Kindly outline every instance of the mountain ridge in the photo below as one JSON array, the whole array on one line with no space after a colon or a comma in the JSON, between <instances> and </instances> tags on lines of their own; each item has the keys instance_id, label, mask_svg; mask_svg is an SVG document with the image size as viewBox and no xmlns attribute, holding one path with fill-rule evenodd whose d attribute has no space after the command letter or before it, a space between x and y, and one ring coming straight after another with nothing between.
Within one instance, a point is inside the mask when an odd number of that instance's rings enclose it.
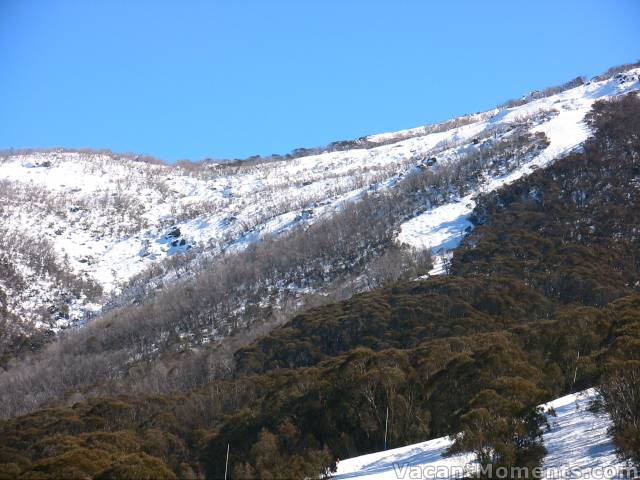
<instances>
[{"instance_id":1,"label":"mountain ridge","mask_svg":"<svg viewBox=\"0 0 640 480\"><path fill-rule=\"evenodd\" d=\"M535 123L553 122L554 103L568 92L583 88L584 106L575 111L576 118L568 122L576 126L591 100L631 90L638 77L630 69L628 74L618 72L598 81L613 87L608 93L592 81L576 87L573 82L515 106L457 118L440 124L383 135L382 145L288 159L243 163L236 166L211 164L171 166L138 157L63 151L4 155L0 161L0 179L5 187L5 237L37 234L44 243L35 249L36 258L49 258L50 265L29 266L34 260L7 259L16 278L28 276L31 287L21 296L8 285L2 285L9 298L5 308L37 326L56 330L79 324L98 313L110 294L119 295L127 282L159 265L158 260L170 261L184 254L205 258L240 249L265 236L278 235L341 211L345 203L356 201L365 194L393 189L398 182L412 175L415 169L439 169L453 166L476 147L490 144L492 137L510 135L504 129L533 122L532 131L545 131L545 127L535 127ZM418 215L400 227L398 242L415 248L441 250L440 244L424 240L436 236ZM458 200L467 207L456 213L460 226L443 238L461 237L469 224L465 223L474 203L470 197ZM191 261L159 281L164 285L198 267ZM437 209L427 214L427 225L453 220L446 213L441 220ZM580 143L587 135L583 133L568 143L564 151ZM555 146L547 155L548 161L558 156L564 148ZM33 304L29 299L41 298L43 290L58 293ZM23 246L16 257L32 255ZM68 271L71 278L62 278L56 271ZM439 257L437 268L442 271L445 258ZM41 197L41 210L31 199ZM5 245L2 250L7 256L12 247ZM13 213L10 204L21 210Z\"/></svg>"}]
</instances>

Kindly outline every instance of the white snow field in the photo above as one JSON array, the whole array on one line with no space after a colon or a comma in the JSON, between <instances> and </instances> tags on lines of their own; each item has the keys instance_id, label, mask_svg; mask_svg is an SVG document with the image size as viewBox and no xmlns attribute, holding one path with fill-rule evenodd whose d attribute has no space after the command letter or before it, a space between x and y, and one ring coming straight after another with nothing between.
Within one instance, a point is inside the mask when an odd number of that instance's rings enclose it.
<instances>
[{"instance_id":1,"label":"white snow field","mask_svg":"<svg viewBox=\"0 0 640 480\"><path fill-rule=\"evenodd\" d=\"M467 196L425 211L402 225L397 242L431 250L439 256L433 273L443 273L444 259L472 226L468 220L478 194L493 190L530 172L535 166L543 166L579 145L589 134L582 120L595 100L640 89L640 69L633 69L604 81L590 83L513 108L496 109L462 118L436 128L423 127L367 137L350 150L328 152L297 158L284 158L259 162L209 163L197 168L150 163L133 156L78 151L0 152L0 238L0 255L5 254L22 286L0 278L0 290L7 292L7 309L26 320L39 318L36 310L53 303L56 295L63 296L70 312L48 327L61 328L80 323L87 312L99 310L108 295L117 295L129 279L175 254L189 251L211 256L227 250L241 248L267 234L278 234L302 223L310 223L341 208L345 201L357 200L364 192L394 187L398 180L417 167L437 169L456 161L464 151L475 148L478 138L498 127L508 127L533 118L531 131L543 131L551 142L546 149L505 176L487 178ZM80 279L96 282L105 293L98 299L63 291L58 281L37 260L43 250ZM35 251L28 251L36 239L44 243ZM426 164L426 159L438 155L437 165Z\"/></svg>"},{"instance_id":2,"label":"white snow field","mask_svg":"<svg viewBox=\"0 0 640 480\"><path fill-rule=\"evenodd\" d=\"M625 464L616 457L614 445L606 433L610 423L606 414L594 414L587 409L597 393L591 389L575 394L568 395L543 405L546 412L552 407L555 411L556 417L546 414L551 428L544 433L544 444L548 451L543 464L543 478L553 479L580 478L604 479L621 478L625 469ZM342 480L349 479L381 480L451 478L461 478L475 471L477 467L471 455L458 456L447 458L441 456L452 442L448 437L444 437L417 444L340 461L334 478Z\"/></svg>"}]
</instances>

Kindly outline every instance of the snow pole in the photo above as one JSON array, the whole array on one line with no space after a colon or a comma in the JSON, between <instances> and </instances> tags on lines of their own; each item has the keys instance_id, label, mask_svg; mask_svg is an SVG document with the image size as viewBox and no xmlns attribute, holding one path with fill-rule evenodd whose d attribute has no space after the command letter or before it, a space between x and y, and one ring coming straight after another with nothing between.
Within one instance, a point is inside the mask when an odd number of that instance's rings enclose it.
<instances>
[{"instance_id":1,"label":"snow pole","mask_svg":"<svg viewBox=\"0 0 640 480\"><path fill-rule=\"evenodd\" d=\"M384 450L387 450L387 440L388 422L388 406L387 404L386 411L385 427L384 442Z\"/></svg>"},{"instance_id":2,"label":"snow pole","mask_svg":"<svg viewBox=\"0 0 640 480\"><path fill-rule=\"evenodd\" d=\"M227 448L225 466L225 470L224 479L227 480L228 463L229 455L229 449L230 445L228 442Z\"/></svg>"}]
</instances>

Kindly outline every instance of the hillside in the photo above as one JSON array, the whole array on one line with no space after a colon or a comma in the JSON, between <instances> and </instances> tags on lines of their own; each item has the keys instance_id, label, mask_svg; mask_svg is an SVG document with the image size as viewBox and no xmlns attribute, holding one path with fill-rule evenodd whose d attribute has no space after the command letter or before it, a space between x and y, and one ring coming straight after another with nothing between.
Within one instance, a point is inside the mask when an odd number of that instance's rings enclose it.
<instances>
[{"instance_id":1,"label":"hillside","mask_svg":"<svg viewBox=\"0 0 640 480\"><path fill-rule=\"evenodd\" d=\"M602 478L616 478L623 477L627 466L617 458L614 445L607 433L610 423L605 417L597 415L590 411L590 403L597 395L594 391L588 390L575 394L567 395L543 405L550 427L543 433L544 443L548 451L543 466L542 478L581 478L595 474ZM370 480L409 478L463 478L477 470L478 464L471 455L446 456L446 449L452 445L452 440L446 437L432 440L391 450L340 461L334 479L339 480L360 478Z\"/></svg>"},{"instance_id":2,"label":"hillside","mask_svg":"<svg viewBox=\"0 0 640 480\"><path fill-rule=\"evenodd\" d=\"M359 272L391 242L435 251L435 273L443 270L443 260L471 225L468 220L478 194L495 189L549 163L582 143L589 134L582 120L594 101L638 89L638 68L588 81L578 80L483 113L461 117L439 124L332 144L325 149L301 149L286 157L256 158L248 161L169 165L143 157L86 151L5 152L0 158L2 226L0 297L7 316L27 334L35 328L57 330L84 323L106 306L132 303L209 267L211 262L263 239L286 234L330 218L364 198L395 195L394 202L404 204L385 219L385 232L376 238L363 238L362 255L348 260L339 251L319 266L329 273L320 283L288 273L271 279L271 285L290 292L278 300L298 304L311 292L322 293L332 281L353 283L352 292L363 291L372 282L344 274L346 259L350 270ZM209 326L206 336L219 339L235 320L226 319L226 326ZM295 269L305 268L304 260L295 259ZM239 311L245 307L238 303L228 310ZM262 294L254 303L269 301Z\"/></svg>"},{"instance_id":3,"label":"hillside","mask_svg":"<svg viewBox=\"0 0 640 480\"><path fill-rule=\"evenodd\" d=\"M556 465L569 438L538 405L592 387L599 393L591 414L600 427L586 445L573 444L571 452L587 462L639 463L640 409L633 398L640 398L640 247L637 226L640 222L640 98L634 93L592 103L584 91L620 92L637 88L637 77L623 74L521 103L517 108L581 91L591 109L571 97L585 124L560 129L577 134L559 146L555 127L537 135L536 126L562 117L564 110L516 125L504 124L496 133L469 145L460 162L436 174L427 166L403 177L377 195L366 195L325 218L249 245L235 254L203 264L202 270L149 296L133 296L79 329L69 330L34 355L19 354L0 376L0 470L11 478L223 478L229 450L229 478L304 478L332 474L338 461L382 450L386 431L390 449L432 440L433 454L467 455L483 465L530 467ZM344 285L354 275L365 283L361 292L337 302L327 297L312 308L296 307L278 322L250 324L242 341L233 335L217 342L199 342L187 336L211 324L213 311L228 319L218 307L226 291L253 300L242 305L259 320L272 305L258 303L261 298L283 299L271 287ZM452 223L451 246L458 244L450 260L440 262L447 274L416 278L432 266L398 244L397 237L412 220L429 229L428 212L463 198L473 204L470 214L459 211L469 223L463 239L451 218L433 232L438 242ZM592 419L566 407L566 399L556 402L559 425ZM567 154L578 133L591 136L577 149ZM603 438L606 425L616 451ZM531 172L518 169L540 162ZM431 166L445 164L440 155ZM564 157L547 158L554 151Z\"/></svg>"}]
</instances>

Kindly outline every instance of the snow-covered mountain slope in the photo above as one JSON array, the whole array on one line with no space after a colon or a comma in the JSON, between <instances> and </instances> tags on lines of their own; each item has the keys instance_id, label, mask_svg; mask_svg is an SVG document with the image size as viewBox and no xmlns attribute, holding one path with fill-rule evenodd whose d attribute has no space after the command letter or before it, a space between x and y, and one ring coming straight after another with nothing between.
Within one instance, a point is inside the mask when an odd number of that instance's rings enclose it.
<instances>
[{"instance_id":1,"label":"snow-covered mountain slope","mask_svg":"<svg viewBox=\"0 0 640 480\"><path fill-rule=\"evenodd\" d=\"M187 253L195 261L204 256L212 257L226 250L242 248L268 234L281 234L296 225L308 224L341 208L345 201L357 200L364 192L392 189L398 181L418 168L437 171L455 166L466 155L518 128L546 134L550 143L544 151L494 176L488 176L472 191L451 201L450 192L443 192L441 205L425 205L416 217L403 224L397 242L433 250L445 256L470 226L467 218L474 205L475 196L526 174L533 168L544 165L580 144L588 134L582 120L593 101L640 88L640 68L598 82L594 82L512 108L492 110L432 126L367 137L362 147L302 157L227 163L172 166L124 155L79 151L7 152L0 157L0 266L0 306L35 325L61 328L82 321L88 313L98 311L109 296L118 295L128 280L159 262ZM443 269L440 260L434 273Z\"/></svg>"},{"instance_id":2,"label":"snow-covered mountain slope","mask_svg":"<svg viewBox=\"0 0 640 480\"><path fill-rule=\"evenodd\" d=\"M562 397L544 405L550 427L544 434L544 444L548 451L543 464L543 478L619 478L626 466L616 457L615 448L607 433L610 421L606 414L595 414L589 411L589 405L596 396L596 392L592 389L583 392ZM471 473L478 467L471 455L460 455L452 457L443 457L443 453L452 444L448 436L413 445L339 461L335 479L360 479L374 480L408 478L462 478L467 474ZM551 408L555 412L555 416L549 413Z\"/></svg>"},{"instance_id":3,"label":"snow-covered mountain slope","mask_svg":"<svg viewBox=\"0 0 640 480\"><path fill-rule=\"evenodd\" d=\"M400 242L420 248L430 248L435 255L433 274L443 273L446 260L465 234L472 227L469 218L475 206L474 198L483 193L489 192L514 181L536 168L542 168L579 146L589 135L589 131L583 120L594 101L638 89L639 68L605 82L592 82L547 98L538 99L520 107L504 111L487 120L489 124L496 122L510 122L523 115L529 115L537 111L557 110L558 115L533 128L532 132L543 132L550 142L547 148L529 162L502 176L490 178L476 190L452 203L432 209L408 221L402 225L399 237Z\"/></svg>"}]
</instances>

